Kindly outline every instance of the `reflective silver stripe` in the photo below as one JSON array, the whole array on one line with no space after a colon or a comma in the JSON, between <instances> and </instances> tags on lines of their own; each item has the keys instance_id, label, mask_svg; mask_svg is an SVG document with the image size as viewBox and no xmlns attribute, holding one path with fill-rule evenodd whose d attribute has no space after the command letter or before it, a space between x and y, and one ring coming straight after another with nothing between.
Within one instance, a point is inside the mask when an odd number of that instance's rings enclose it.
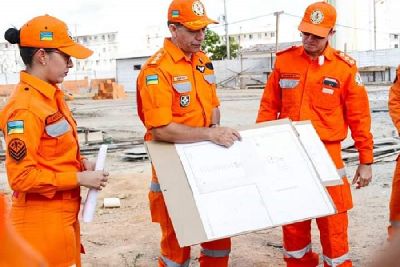
<instances>
[{"instance_id":1,"label":"reflective silver stripe","mask_svg":"<svg viewBox=\"0 0 400 267\"><path fill-rule=\"evenodd\" d=\"M174 83L173 86L176 91L180 93L183 93L190 92L192 87L191 88L191 83L189 82L184 82L182 83Z\"/></svg>"},{"instance_id":2,"label":"reflective silver stripe","mask_svg":"<svg viewBox=\"0 0 400 267\"><path fill-rule=\"evenodd\" d=\"M323 256L324 261L330 266L335 267L339 265L344 263L345 262L350 260L348 253L345 254L340 257L332 259L324 255Z\"/></svg>"},{"instance_id":3,"label":"reflective silver stripe","mask_svg":"<svg viewBox=\"0 0 400 267\"><path fill-rule=\"evenodd\" d=\"M156 183L152 181L150 187L150 191L155 192L161 192L161 188L159 183Z\"/></svg>"},{"instance_id":4,"label":"reflective silver stripe","mask_svg":"<svg viewBox=\"0 0 400 267\"><path fill-rule=\"evenodd\" d=\"M391 226L396 227L400 227L400 221L390 221Z\"/></svg>"},{"instance_id":5,"label":"reflective silver stripe","mask_svg":"<svg viewBox=\"0 0 400 267\"><path fill-rule=\"evenodd\" d=\"M343 178L347 176L346 171L346 169L344 168L340 168L342 169L337 169L337 172L340 177Z\"/></svg>"},{"instance_id":6,"label":"reflective silver stripe","mask_svg":"<svg viewBox=\"0 0 400 267\"><path fill-rule=\"evenodd\" d=\"M226 250L213 250L202 248L201 251L201 253L209 257L218 258L220 258L229 256L231 250L230 249Z\"/></svg>"},{"instance_id":7,"label":"reflective silver stripe","mask_svg":"<svg viewBox=\"0 0 400 267\"><path fill-rule=\"evenodd\" d=\"M211 75L204 75L205 80L210 84L212 84L216 82L216 78L214 74L209 74Z\"/></svg>"},{"instance_id":8,"label":"reflective silver stripe","mask_svg":"<svg viewBox=\"0 0 400 267\"><path fill-rule=\"evenodd\" d=\"M189 267L190 259L190 258L187 260L182 264L177 263L171 260L164 256L161 256L160 258L167 267Z\"/></svg>"},{"instance_id":9,"label":"reflective silver stripe","mask_svg":"<svg viewBox=\"0 0 400 267\"><path fill-rule=\"evenodd\" d=\"M299 259L303 257L306 253L311 252L311 242L310 244L303 248L303 249L295 251L288 251L285 249L284 248L284 253L285 257L290 258L294 258Z\"/></svg>"},{"instance_id":10,"label":"reflective silver stripe","mask_svg":"<svg viewBox=\"0 0 400 267\"><path fill-rule=\"evenodd\" d=\"M64 118L57 122L46 126L45 129L47 134L52 137L56 137L60 136L64 134L70 130L70 126L66 119Z\"/></svg>"}]
</instances>

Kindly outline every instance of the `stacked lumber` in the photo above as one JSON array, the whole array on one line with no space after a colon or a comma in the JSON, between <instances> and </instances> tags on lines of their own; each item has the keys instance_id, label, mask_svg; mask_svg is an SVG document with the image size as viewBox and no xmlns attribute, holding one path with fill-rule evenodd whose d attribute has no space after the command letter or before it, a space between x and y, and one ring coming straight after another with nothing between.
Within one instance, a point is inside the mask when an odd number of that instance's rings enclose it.
<instances>
[{"instance_id":1,"label":"stacked lumber","mask_svg":"<svg viewBox=\"0 0 400 267\"><path fill-rule=\"evenodd\" d=\"M93 98L94 99L96 100L101 99L122 99L127 97L123 86L116 83L111 80L107 80L106 82L100 82L99 85L98 91Z\"/></svg>"}]
</instances>

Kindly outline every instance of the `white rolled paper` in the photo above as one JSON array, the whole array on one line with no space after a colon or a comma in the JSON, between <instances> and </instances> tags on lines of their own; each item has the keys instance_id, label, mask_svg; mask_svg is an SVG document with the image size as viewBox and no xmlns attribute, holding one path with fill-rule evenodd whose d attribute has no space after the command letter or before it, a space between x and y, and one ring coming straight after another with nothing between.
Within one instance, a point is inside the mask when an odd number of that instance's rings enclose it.
<instances>
[{"instance_id":1,"label":"white rolled paper","mask_svg":"<svg viewBox=\"0 0 400 267\"><path fill-rule=\"evenodd\" d=\"M85 203L83 209L83 222L92 222L95 213L96 207L97 196L98 190L94 189L89 189ZM103 144L100 148L97 157L95 169L96 171L105 169L104 168L107 151L108 146Z\"/></svg>"}]
</instances>

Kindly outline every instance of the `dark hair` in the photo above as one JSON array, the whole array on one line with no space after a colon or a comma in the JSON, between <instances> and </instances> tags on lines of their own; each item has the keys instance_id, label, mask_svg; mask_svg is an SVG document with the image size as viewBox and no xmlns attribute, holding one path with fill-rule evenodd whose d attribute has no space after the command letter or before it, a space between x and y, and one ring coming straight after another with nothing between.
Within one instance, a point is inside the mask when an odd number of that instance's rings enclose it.
<instances>
[{"instance_id":1,"label":"dark hair","mask_svg":"<svg viewBox=\"0 0 400 267\"><path fill-rule=\"evenodd\" d=\"M20 31L18 29L14 28L10 28L4 33L4 37L9 43L14 44L19 44L20 42Z\"/></svg>"},{"instance_id":2,"label":"dark hair","mask_svg":"<svg viewBox=\"0 0 400 267\"><path fill-rule=\"evenodd\" d=\"M9 43L14 44L18 44L20 52L20 55L23 61L26 66L31 66L33 57L34 55L40 48L32 47L24 47L20 46L20 30L19 30L15 28L10 28L5 32L4 37ZM57 49L49 48L48 48L43 49L47 52L52 52Z\"/></svg>"},{"instance_id":3,"label":"dark hair","mask_svg":"<svg viewBox=\"0 0 400 267\"><path fill-rule=\"evenodd\" d=\"M178 22L174 22L168 21L167 24L168 26L172 24L178 26L182 26L182 24Z\"/></svg>"}]
</instances>

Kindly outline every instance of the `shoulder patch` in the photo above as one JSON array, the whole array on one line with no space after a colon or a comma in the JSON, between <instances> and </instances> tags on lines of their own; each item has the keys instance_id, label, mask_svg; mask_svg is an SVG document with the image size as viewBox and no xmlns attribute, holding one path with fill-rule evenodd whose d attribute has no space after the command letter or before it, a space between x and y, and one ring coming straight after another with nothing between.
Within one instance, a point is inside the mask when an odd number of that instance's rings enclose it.
<instances>
[{"instance_id":1,"label":"shoulder patch","mask_svg":"<svg viewBox=\"0 0 400 267\"><path fill-rule=\"evenodd\" d=\"M7 124L7 135L18 134L23 134L24 132L24 121L22 120L17 120L15 121L8 121Z\"/></svg>"},{"instance_id":2,"label":"shoulder patch","mask_svg":"<svg viewBox=\"0 0 400 267\"><path fill-rule=\"evenodd\" d=\"M157 52L149 59L148 64L149 65L159 65L159 64L161 60L165 54L165 53L164 49L161 49Z\"/></svg>"},{"instance_id":3,"label":"shoulder patch","mask_svg":"<svg viewBox=\"0 0 400 267\"><path fill-rule=\"evenodd\" d=\"M8 145L8 152L10 157L17 161L19 161L23 159L26 156L27 150L25 143L23 140L16 138L15 138L11 140Z\"/></svg>"},{"instance_id":4,"label":"shoulder patch","mask_svg":"<svg viewBox=\"0 0 400 267\"><path fill-rule=\"evenodd\" d=\"M359 72L357 72L355 76L355 81L358 86L363 86L363 83L362 78Z\"/></svg>"},{"instance_id":5,"label":"shoulder patch","mask_svg":"<svg viewBox=\"0 0 400 267\"><path fill-rule=\"evenodd\" d=\"M343 52L338 50L336 50L335 55L344 61L350 66L351 66L355 65L356 61L352 58Z\"/></svg>"},{"instance_id":6,"label":"shoulder patch","mask_svg":"<svg viewBox=\"0 0 400 267\"><path fill-rule=\"evenodd\" d=\"M282 54L289 51L294 50L300 47L298 46L293 46L289 47L285 49L281 50L276 53L277 55Z\"/></svg>"},{"instance_id":7,"label":"shoulder patch","mask_svg":"<svg viewBox=\"0 0 400 267\"><path fill-rule=\"evenodd\" d=\"M146 78L146 85L157 85L159 83L159 79L157 74L153 74L151 75L147 75Z\"/></svg>"}]
</instances>

